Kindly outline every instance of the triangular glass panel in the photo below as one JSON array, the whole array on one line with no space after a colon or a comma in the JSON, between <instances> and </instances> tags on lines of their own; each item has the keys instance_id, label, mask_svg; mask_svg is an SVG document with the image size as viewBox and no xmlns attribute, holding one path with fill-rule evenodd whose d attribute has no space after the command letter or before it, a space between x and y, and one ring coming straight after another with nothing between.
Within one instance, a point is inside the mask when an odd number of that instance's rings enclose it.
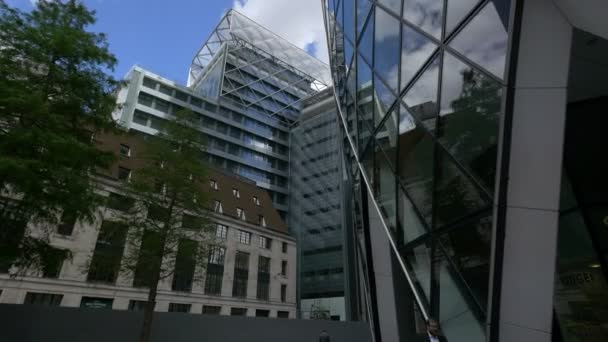
<instances>
[{"instance_id":1,"label":"triangular glass panel","mask_svg":"<svg viewBox=\"0 0 608 342\"><path fill-rule=\"evenodd\" d=\"M434 229L440 228L460 220L491 205L491 201L488 200L480 190L454 161L443 148L437 148L436 151L440 169L439 174L435 181L436 192Z\"/></svg>"},{"instance_id":2,"label":"triangular glass panel","mask_svg":"<svg viewBox=\"0 0 608 342\"><path fill-rule=\"evenodd\" d=\"M464 18L474 7L481 0L447 0L447 11L446 26L445 28L446 32L446 36L452 32L456 27Z\"/></svg>"},{"instance_id":3,"label":"triangular glass panel","mask_svg":"<svg viewBox=\"0 0 608 342\"><path fill-rule=\"evenodd\" d=\"M399 125L399 107L396 107L391 113L383 122L381 127L377 130L375 138L376 138L376 145L384 151L393 170L396 170L397 151L397 144Z\"/></svg>"},{"instance_id":4,"label":"triangular glass panel","mask_svg":"<svg viewBox=\"0 0 608 342\"><path fill-rule=\"evenodd\" d=\"M373 12L368 23L359 40L358 49L359 53L364 57L367 62L371 64L373 61L373 53L374 35L373 31L374 25L374 17Z\"/></svg>"},{"instance_id":5,"label":"triangular glass panel","mask_svg":"<svg viewBox=\"0 0 608 342\"><path fill-rule=\"evenodd\" d=\"M409 21L414 25L428 33L439 39L441 38L444 0L404 0L403 9L403 18Z\"/></svg>"},{"instance_id":6,"label":"triangular glass panel","mask_svg":"<svg viewBox=\"0 0 608 342\"><path fill-rule=\"evenodd\" d=\"M394 176L394 172L383 151L376 142L375 147L375 151L369 150L366 154L374 152L374 176L373 184L374 196L385 221L394 234L397 234L397 210L396 205L397 199L396 188L396 180Z\"/></svg>"},{"instance_id":7,"label":"triangular glass panel","mask_svg":"<svg viewBox=\"0 0 608 342\"><path fill-rule=\"evenodd\" d=\"M350 39L350 40L354 41L355 37L355 1L351 0L349 1L344 1L344 35Z\"/></svg>"},{"instance_id":8,"label":"triangular glass panel","mask_svg":"<svg viewBox=\"0 0 608 342\"><path fill-rule=\"evenodd\" d=\"M376 101L374 107L374 118L375 128L381 122L388 110L394 102L396 98L392 91L375 75L374 80L375 97Z\"/></svg>"},{"instance_id":9,"label":"triangular glass panel","mask_svg":"<svg viewBox=\"0 0 608 342\"><path fill-rule=\"evenodd\" d=\"M427 61L437 49L437 45L418 32L407 25L402 25L401 71L401 89L406 87L414 76Z\"/></svg>"},{"instance_id":10,"label":"triangular glass panel","mask_svg":"<svg viewBox=\"0 0 608 342\"><path fill-rule=\"evenodd\" d=\"M401 10L401 0L379 0L378 2L386 7L394 13L397 14L399 14Z\"/></svg>"},{"instance_id":11,"label":"triangular glass panel","mask_svg":"<svg viewBox=\"0 0 608 342\"><path fill-rule=\"evenodd\" d=\"M374 52L374 71L384 80L391 90L397 93L399 92L398 86L399 78L399 64L401 52L399 51L400 29L400 24L399 20L395 18L380 8L376 8L375 13L375 25Z\"/></svg>"},{"instance_id":12,"label":"triangular glass panel","mask_svg":"<svg viewBox=\"0 0 608 342\"><path fill-rule=\"evenodd\" d=\"M410 114L414 116L418 122L422 122L427 129L432 132L435 130L435 123L438 112L438 99L439 77L439 56L436 56L434 59L408 90L402 100L408 108Z\"/></svg>"},{"instance_id":13,"label":"triangular glass panel","mask_svg":"<svg viewBox=\"0 0 608 342\"><path fill-rule=\"evenodd\" d=\"M488 192L493 193L497 152L498 132L502 98L502 87L499 83L449 54L445 52L443 69L440 118L442 130L439 140L443 146L483 184Z\"/></svg>"},{"instance_id":14,"label":"triangular glass panel","mask_svg":"<svg viewBox=\"0 0 608 342\"><path fill-rule=\"evenodd\" d=\"M358 38L364 25L371 8L372 4L369 0L358 0L357 3L357 34Z\"/></svg>"},{"instance_id":15,"label":"triangular glass panel","mask_svg":"<svg viewBox=\"0 0 608 342\"><path fill-rule=\"evenodd\" d=\"M493 1L489 1L485 6L451 41L449 45L471 60L484 68L501 79L504 77L507 45L508 41L508 27L501 19L501 6L496 7Z\"/></svg>"}]
</instances>

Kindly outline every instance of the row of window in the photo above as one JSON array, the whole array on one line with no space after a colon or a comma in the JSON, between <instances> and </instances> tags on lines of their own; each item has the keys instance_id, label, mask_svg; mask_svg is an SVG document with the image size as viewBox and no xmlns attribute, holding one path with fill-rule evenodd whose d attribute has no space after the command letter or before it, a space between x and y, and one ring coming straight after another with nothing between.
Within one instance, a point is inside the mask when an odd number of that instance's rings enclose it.
<instances>
[{"instance_id":1,"label":"row of window","mask_svg":"<svg viewBox=\"0 0 608 342\"><path fill-rule=\"evenodd\" d=\"M332 205L325 207L319 208L312 210L306 211L303 213L307 216L310 216L315 215L319 213L326 213L332 210L338 210L340 209L340 205L336 204L337 205Z\"/></svg>"},{"instance_id":2,"label":"row of window","mask_svg":"<svg viewBox=\"0 0 608 342\"><path fill-rule=\"evenodd\" d=\"M301 146L301 149L304 150L311 147L315 145L319 145L324 143L335 139L335 136L327 136L329 137L322 138Z\"/></svg>"},{"instance_id":3,"label":"row of window","mask_svg":"<svg viewBox=\"0 0 608 342\"><path fill-rule=\"evenodd\" d=\"M330 157L336 154L335 150L331 152L328 152L301 162L302 167L303 166L309 164L307 163L311 163L319 161Z\"/></svg>"},{"instance_id":4,"label":"row of window","mask_svg":"<svg viewBox=\"0 0 608 342\"><path fill-rule=\"evenodd\" d=\"M60 306L63 299L63 294L33 292L27 292L23 304L53 306ZM82 296L80 308L97 309L112 309L114 298L94 297ZM169 303L168 312L174 312L191 313L192 304L186 303ZM129 300L128 311L142 311L145 309L147 302L142 300ZM222 307L215 305L203 305L201 313L211 315L220 315ZM230 307L230 315L235 316L246 316L249 308ZM269 317L271 310L259 309L255 309L255 317ZM277 318L289 318L289 311L277 311Z\"/></svg>"},{"instance_id":5,"label":"row of window","mask_svg":"<svg viewBox=\"0 0 608 342\"><path fill-rule=\"evenodd\" d=\"M320 178L324 176L327 176L331 174L336 173L338 172L338 168L334 168L332 169L328 169L328 170L313 174L309 176L303 177L300 179L305 182L309 180L314 179Z\"/></svg>"},{"instance_id":6,"label":"row of window","mask_svg":"<svg viewBox=\"0 0 608 342\"><path fill-rule=\"evenodd\" d=\"M325 194L331 193L336 191L340 191L338 187L326 187L326 188L322 190L313 191L313 192L305 193L301 196L304 198L308 198Z\"/></svg>"},{"instance_id":7,"label":"row of window","mask_svg":"<svg viewBox=\"0 0 608 342\"><path fill-rule=\"evenodd\" d=\"M313 132L315 132L322 128L336 123L336 119L330 119L332 120L325 121L321 123L311 127L304 130L303 130L302 134L307 134Z\"/></svg>"},{"instance_id":8,"label":"row of window","mask_svg":"<svg viewBox=\"0 0 608 342\"><path fill-rule=\"evenodd\" d=\"M214 206L213 204L214 212L221 214L224 214L224 210L221 201L217 200L214 200ZM236 211L236 218L245 221L247 220L245 210L237 206ZM258 224L263 227L266 227L266 221L264 216L262 215L258 215Z\"/></svg>"}]
</instances>

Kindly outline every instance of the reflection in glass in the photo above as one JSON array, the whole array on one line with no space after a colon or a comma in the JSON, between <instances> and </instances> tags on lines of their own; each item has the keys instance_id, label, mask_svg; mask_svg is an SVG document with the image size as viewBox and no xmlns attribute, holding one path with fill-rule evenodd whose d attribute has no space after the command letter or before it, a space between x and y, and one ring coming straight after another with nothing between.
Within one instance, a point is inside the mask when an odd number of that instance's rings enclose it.
<instances>
[{"instance_id":1,"label":"reflection in glass","mask_svg":"<svg viewBox=\"0 0 608 342\"><path fill-rule=\"evenodd\" d=\"M489 279L490 261L492 230L492 216L489 214L468 224L467 223L460 228L449 232L440 237L440 241L445 253L451 260L456 269L462 278L466 283L468 289L474 296L481 310L485 311L487 303Z\"/></svg>"},{"instance_id":2,"label":"reflection in glass","mask_svg":"<svg viewBox=\"0 0 608 342\"><path fill-rule=\"evenodd\" d=\"M473 8L481 0L447 0L447 11L446 26L445 28L446 32L446 36L450 34L454 29L464 18Z\"/></svg>"},{"instance_id":3,"label":"reflection in glass","mask_svg":"<svg viewBox=\"0 0 608 342\"><path fill-rule=\"evenodd\" d=\"M376 76L374 78L374 88L376 92L376 101L374 113L375 126L379 125L384 116L387 112L390 107L395 101L396 98L392 91Z\"/></svg>"},{"instance_id":4,"label":"reflection in glass","mask_svg":"<svg viewBox=\"0 0 608 342\"><path fill-rule=\"evenodd\" d=\"M399 127L399 137L398 141L399 149L398 167L400 180L417 210L428 225L431 226L432 218L433 180L434 150L433 139L421 129L415 126L408 111L402 106L401 113L401 121Z\"/></svg>"},{"instance_id":5,"label":"reflection in glass","mask_svg":"<svg viewBox=\"0 0 608 342\"><path fill-rule=\"evenodd\" d=\"M373 127L374 100L374 95L372 85L372 70L359 54L357 64L357 97L358 101L357 124L359 135L359 148L362 151L367 141L371 135L371 127Z\"/></svg>"},{"instance_id":6,"label":"reflection in glass","mask_svg":"<svg viewBox=\"0 0 608 342\"><path fill-rule=\"evenodd\" d=\"M398 206L399 210L398 214L400 229L402 233L401 243L406 244L428 232L416 210L413 206L409 197L405 193L401 187L398 190Z\"/></svg>"},{"instance_id":7,"label":"reflection in glass","mask_svg":"<svg viewBox=\"0 0 608 342\"><path fill-rule=\"evenodd\" d=\"M355 11L354 4L355 0L343 0L344 6L344 34L353 42L355 38Z\"/></svg>"},{"instance_id":8,"label":"reflection in glass","mask_svg":"<svg viewBox=\"0 0 608 342\"><path fill-rule=\"evenodd\" d=\"M354 55L354 49L352 45L348 39L344 39L344 45L345 63L345 67L349 70L352 68L351 63L353 59Z\"/></svg>"},{"instance_id":9,"label":"reflection in glass","mask_svg":"<svg viewBox=\"0 0 608 342\"><path fill-rule=\"evenodd\" d=\"M359 53L362 54L366 61L370 64L373 62L373 55L374 33L374 17L373 13L370 17L369 22L366 26L364 31L359 39L359 43L357 48Z\"/></svg>"},{"instance_id":10,"label":"reflection in glass","mask_svg":"<svg viewBox=\"0 0 608 342\"><path fill-rule=\"evenodd\" d=\"M397 152L397 133L400 124L399 119L399 108L397 107L391 111L390 115L383 123L381 128L377 130L376 137L376 141L377 145L381 147L386 154L389 162L394 171L396 170Z\"/></svg>"},{"instance_id":11,"label":"reflection in glass","mask_svg":"<svg viewBox=\"0 0 608 342\"><path fill-rule=\"evenodd\" d=\"M442 17L443 7L443 0L404 0L403 7L403 18L430 34L439 39L441 38Z\"/></svg>"},{"instance_id":12,"label":"reflection in glass","mask_svg":"<svg viewBox=\"0 0 608 342\"><path fill-rule=\"evenodd\" d=\"M439 177L435 180L437 197L435 202L436 208L434 227L438 228L457 221L490 205L490 201L484 200L480 191L471 181L454 163L442 148L437 148L438 158L440 165Z\"/></svg>"},{"instance_id":13,"label":"reflection in glass","mask_svg":"<svg viewBox=\"0 0 608 342\"><path fill-rule=\"evenodd\" d=\"M458 34L450 43L450 46L462 53L465 56L500 78L504 77L506 54L508 35L507 31L508 27L501 22L501 17L493 1L489 1L485 6Z\"/></svg>"},{"instance_id":14,"label":"reflection in glass","mask_svg":"<svg viewBox=\"0 0 608 342\"><path fill-rule=\"evenodd\" d=\"M502 87L498 83L446 53L444 59L441 110L442 131L440 141L458 161L466 167L486 188L487 192L493 192L495 175L499 119L501 104Z\"/></svg>"},{"instance_id":15,"label":"reflection in glass","mask_svg":"<svg viewBox=\"0 0 608 342\"><path fill-rule=\"evenodd\" d=\"M374 192L376 201L389 228L396 234L398 233L396 230L396 189L395 178L392 170L384 152L378 145L375 145L374 164ZM371 153L371 150L366 153Z\"/></svg>"},{"instance_id":16,"label":"reflection in glass","mask_svg":"<svg viewBox=\"0 0 608 342\"><path fill-rule=\"evenodd\" d=\"M430 132L434 132L436 119L438 112L438 89L439 67L439 55L434 60L420 76L406 93L402 100L409 108L409 112L420 122L424 124Z\"/></svg>"},{"instance_id":17,"label":"reflection in glass","mask_svg":"<svg viewBox=\"0 0 608 342\"><path fill-rule=\"evenodd\" d=\"M427 244L423 244L403 253L403 255L407 261L408 267L413 273L415 276L415 281L427 298L427 302L430 302L431 296L430 291L431 285L431 249Z\"/></svg>"},{"instance_id":18,"label":"reflection in glass","mask_svg":"<svg viewBox=\"0 0 608 342\"><path fill-rule=\"evenodd\" d=\"M368 0L357 0L357 34L359 35L365 23L365 21L369 13L371 6L371 2Z\"/></svg>"},{"instance_id":19,"label":"reflection in glass","mask_svg":"<svg viewBox=\"0 0 608 342\"><path fill-rule=\"evenodd\" d=\"M391 10L396 14L399 14L401 10L401 0L379 0L379 4L380 3Z\"/></svg>"},{"instance_id":20,"label":"reflection in glass","mask_svg":"<svg viewBox=\"0 0 608 342\"><path fill-rule=\"evenodd\" d=\"M409 25L402 25L402 49L401 53L402 57L401 72L401 88L403 89L407 86L414 76L431 56L436 49L438 47L424 36L408 26Z\"/></svg>"},{"instance_id":21,"label":"reflection in glass","mask_svg":"<svg viewBox=\"0 0 608 342\"><path fill-rule=\"evenodd\" d=\"M400 25L399 21L380 8L376 8L375 17L376 26L375 31L374 62L374 70L387 84L393 91L398 92L398 82L399 62L400 54L399 49Z\"/></svg>"}]
</instances>

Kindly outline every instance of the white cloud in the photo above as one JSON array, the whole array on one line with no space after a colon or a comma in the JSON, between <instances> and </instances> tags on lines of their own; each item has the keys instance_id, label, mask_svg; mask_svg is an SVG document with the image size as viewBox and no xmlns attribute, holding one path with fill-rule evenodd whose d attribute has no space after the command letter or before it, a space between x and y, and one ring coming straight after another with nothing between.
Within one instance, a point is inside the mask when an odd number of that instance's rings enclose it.
<instances>
[{"instance_id":1,"label":"white cloud","mask_svg":"<svg viewBox=\"0 0 608 342\"><path fill-rule=\"evenodd\" d=\"M321 0L234 0L233 8L297 46L304 49L312 43L314 46L314 56L326 63L328 62L328 53L321 4Z\"/></svg>"}]
</instances>

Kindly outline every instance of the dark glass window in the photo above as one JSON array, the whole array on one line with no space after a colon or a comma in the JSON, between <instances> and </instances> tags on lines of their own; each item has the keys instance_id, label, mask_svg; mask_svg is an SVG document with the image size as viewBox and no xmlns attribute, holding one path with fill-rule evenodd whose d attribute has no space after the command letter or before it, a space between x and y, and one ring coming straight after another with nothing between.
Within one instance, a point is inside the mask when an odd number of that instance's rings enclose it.
<instances>
[{"instance_id":1,"label":"dark glass window","mask_svg":"<svg viewBox=\"0 0 608 342\"><path fill-rule=\"evenodd\" d=\"M287 274L287 262L286 260L282 260L281 263L281 274L282 276L286 276Z\"/></svg>"},{"instance_id":2,"label":"dark glass window","mask_svg":"<svg viewBox=\"0 0 608 342\"><path fill-rule=\"evenodd\" d=\"M188 95L186 93L176 90L175 93L175 97L179 100L183 101L184 102L188 102Z\"/></svg>"},{"instance_id":3,"label":"dark glass window","mask_svg":"<svg viewBox=\"0 0 608 342\"><path fill-rule=\"evenodd\" d=\"M159 111L163 113L167 114L169 113L169 109L171 105L169 102L158 98L155 98L154 104L154 108Z\"/></svg>"},{"instance_id":4,"label":"dark glass window","mask_svg":"<svg viewBox=\"0 0 608 342\"><path fill-rule=\"evenodd\" d=\"M183 214L182 219L182 227L186 229L197 230L201 229L203 226L204 222L203 218L187 214Z\"/></svg>"},{"instance_id":5,"label":"dark glass window","mask_svg":"<svg viewBox=\"0 0 608 342\"><path fill-rule=\"evenodd\" d=\"M147 301L141 300L130 300L129 303L128 310L131 311L144 311L147 303Z\"/></svg>"},{"instance_id":6,"label":"dark glass window","mask_svg":"<svg viewBox=\"0 0 608 342\"><path fill-rule=\"evenodd\" d=\"M150 287L155 266L158 262L158 251L163 248L160 233L154 231L146 230L143 235L139 251L138 259L134 275L133 286L138 287Z\"/></svg>"},{"instance_id":7,"label":"dark glass window","mask_svg":"<svg viewBox=\"0 0 608 342\"><path fill-rule=\"evenodd\" d=\"M221 311L221 306L216 306L204 305L202 311L203 314L214 315L220 315Z\"/></svg>"},{"instance_id":8,"label":"dark glass window","mask_svg":"<svg viewBox=\"0 0 608 342\"><path fill-rule=\"evenodd\" d=\"M189 313L191 308L191 304L177 303L170 303L169 306L168 312L174 312Z\"/></svg>"},{"instance_id":9,"label":"dark glass window","mask_svg":"<svg viewBox=\"0 0 608 342\"><path fill-rule=\"evenodd\" d=\"M231 316L246 316L247 312L247 308L233 308L235 307L231 308Z\"/></svg>"},{"instance_id":10,"label":"dark glass window","mask_svg":"<svg viewBox=\"0 0 608 342\"><path fill-rule=\"evenodd\" d=\"M120 180L129 182L131 178L131 170L127 168L119 166L118 169L118 179Z\"/></svg>"},{"instance_id":11,"label":"dark glass window","mask_svg":"<svg viewBox=\"0 0 608 342\"><path fill-rule=\"evenodd\" d=\"M133 120L133 122L141 125L146 126L148 125L148 117L149 115L143 112L136 110L135 109Z\"/></svg>"},{"instance_id":12,"label":"dark glass window","mask_svg":"<svg viewBox=\"0 0 608 342\"><path fill-rule=\"evenodd\" d=\"M119 152L121 156L127 157L131 157L131 149L129 145L125 144L120 144L120 148Z\"/></svg>"},{"instance_id":13,"label":"dark glass window","mask_svg":"<svg viewBox=\"0 0 608 342\"><path fill-rule=\"evenodd\" d=\"M174 274L173 275L172 290L177 291L184 291L188 292L191 291L196 263L195 257L197 253L198 245L196 241L185 239L181 239L179 242L176 258Z\"/></svg>"},{"instance_id":14,"label":"dark glass window","mask_svg":"<svg viewBox=\"0 0 608 342\"><path fill-rule=\"evenodd\" d=\"M167 95L172 96L173 90L174 89L166 85L160 83L158 91L162 93Z\"/></svg>"},{"instance_id":15,"label":"dark glass window","mask_svg":"<svg viewBox=\"0 0 608 342\"><path fill-rule=\"evenodd\" d=\"M112 209L121 211L126 212L133 208L135 202L133 199L114 193L110 193L106 203L107 207Z\"/></svg>"},{"instance_id":16,"label":"dark glass window","mask_svg":"<svg viewBox=\"0 0 608 342\"><path fill-rule=\"evenodd\" d=\"M283 284L281 284L281 302L286 302L287 289L287 285Z\"/></svg>"},{"instance_id":17,"label":"dark glass window","mask_svg":"<svg viewBox=\"0 0 608 342\"><path fill-rule=\"evenodd\" d=\"M140 92L138 96L138 103L149 107L152 107L152 104L154 100L154 97L151 95L144 92Z\"/></svg>"},{"instance_id":18,"label":"dark glass window","mask_svg":"<svg viewBox=\"0 0 608 342\"><path fill-rule=\"evenodd\" d=\"M71 236L77 219L75 215L68 212L64 212L62 215L61 220L58 226L57 231L58 234L66 236Z\"/></svg>"},{"instance_id":19,"label":"dark glass window","mask_svg":"<svg viewBox=\"0 0 608 342\"><path fill-rule=\"evenodd\" d=\"M125 241L127 232L127 228L120 223L108 221L103 221L100 230L95 247L89 269L87 279L89 281L112 283L116 282L124 250Z\"/></svg>"},{"instance_id":20,"label":"dark glass window","mask_svg":"<svg viewBox=\"0 0 608 342\"><path fill-rule=\"evenodd\" d=\"M143 86L153 89L156 89L156 87L158 83L155 81L147 77L144 77L143 82Z\"/></svg>"},{"instance_id":21,"label":"dark glass window","mask_svg":"<svg viewBox=\"0 0 608 342\"><path fill-rule=\"evenodd\" d=\"M61 303L64 294L41 293L31 292L27 292L24 302L24 304L46 305L47 306L59 306Z\"/></svg>"},{"instance_id":22,"label":"dark glass window","mask_svg":"<svg viewBox=\"0 0 608 342\"><path fill-rule=\"evenodd\" d=\"M235 259L234 278L233 285L233 289L232 293L233 297L247 297L247 289L249 265L249 253L237 251Z\"/></svg>"},{"instance_id":23,"label":"dark glass window","mask_svg":"<svg viewBox=\"0 0 608 342\"><path fill-rule=\"evenodd\" d=\"M41 260L42 266L42 273L43 277L48 278L58 278L64 261L67 256L67 251L65 250L49 246L47 250Z\"/></svg>"},{"instance_id":24,"label":"dark glass window","mask_svg":"<svg viewBox=\"0 0 608 342\"><path fill-rule=\"evenodd\" d=\"M268 310L256 309L256 317L269 317L270 313L270 310Z\"/></svg>"},{"instance_id":25,"label":"dark glass window","mask_svg":"<svg viewBox=\"0 0 608 342\"><path fill-rule=\"evenodd\" d=\"M269 300L270 273L270 258L269 258L263 256L259 256L258 263L258 271L257 294L257 299L262 300Z\"/></svg>"},{"instance_id":26,"label":"dark glass window","mask_svg":"<svg viewBox=\"0 0 608 342\"><path fill-rule=\"evenodd\" d=\"M223 278L224 268L225 248L218 246L210 246L208 259L206 271L205 286L205 294L214 295L221 295L222 282Z\"/></svg>"},{"instance_id":27,"label":"dark glass window","mask_svg":"<svg viewBox=\"0 0 608 342\"><path fill-rule=\"evenodd\" d=\"M282 251L283 253L287 253L288 245L286 242L283 242L282 245Z\"/></svg>"},{"instance_id":28,"label":"dark glass window","mask_svg":"<svg viewBox=\"0 0 608 342\"><path fill-rule=\"evenodd\" d=\"M280 318L289 318L289 312L287 311L278 311L277 313L277 317Z\"/></svg>"}]
</instances>

